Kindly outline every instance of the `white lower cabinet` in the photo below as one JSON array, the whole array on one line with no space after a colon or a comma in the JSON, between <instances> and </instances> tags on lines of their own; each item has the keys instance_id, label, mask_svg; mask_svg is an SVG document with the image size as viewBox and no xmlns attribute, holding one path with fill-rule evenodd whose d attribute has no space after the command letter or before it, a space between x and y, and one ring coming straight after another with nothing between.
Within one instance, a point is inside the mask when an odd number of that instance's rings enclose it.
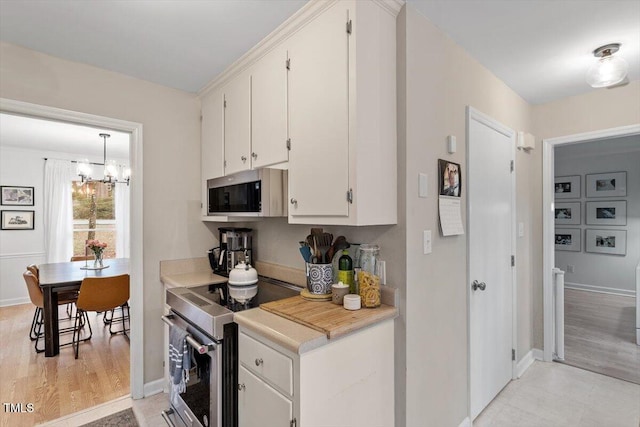
<instances>
[{"instance_id":1,"label":"white lower cabinet","mask_svg":"<svg viewBox=\"0 0 640 427\"><path fill-rule=\"evenodd\" d=\"M239 386L238 399L239 413L238 417L239 423L239 427L258 427L275 426L289 427L293 418L293 402L288 398L284 396L264 381L257 376L248 371L242 364L239 368Z\"/></svg>"},{"instance_id":2,"label":"white lower cabinet","mask_svg":"<svg viewBox=\"0 0 640 427\"><path fill-rule=\"evenodd\" d=\"M329 426L352 427L394 427L394 323L391 319L352 333L342 338L329 340L318 347L300 353L294 352L270 340L260 333L240 324L239 341L239 427L325 427Z\"/></svg>"}]
</instances>

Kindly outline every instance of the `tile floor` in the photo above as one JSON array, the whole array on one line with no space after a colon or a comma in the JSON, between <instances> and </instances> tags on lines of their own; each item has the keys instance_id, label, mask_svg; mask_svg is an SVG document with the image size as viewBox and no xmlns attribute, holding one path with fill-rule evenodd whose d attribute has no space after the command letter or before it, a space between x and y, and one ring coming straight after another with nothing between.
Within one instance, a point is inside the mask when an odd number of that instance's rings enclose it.
<instances>
[{"instance_id":1,"label":"tile floor","mask_svg":"<svg viewBox=\"0 0 640 427\"><path fill-rule=\"evenodd\" d=\"M627 382L558 363L548 363L536 361L519 380L512 381L477 418L473 423L474 427L618 427L640 427L640 385ZM168 396L162 393L140 400L132 400L127 397L42 425L49 427L71 427L80 425L132 406L141 427L162 427L166 425L159 412L168 407Z\"/></svg>"}]
</instances>

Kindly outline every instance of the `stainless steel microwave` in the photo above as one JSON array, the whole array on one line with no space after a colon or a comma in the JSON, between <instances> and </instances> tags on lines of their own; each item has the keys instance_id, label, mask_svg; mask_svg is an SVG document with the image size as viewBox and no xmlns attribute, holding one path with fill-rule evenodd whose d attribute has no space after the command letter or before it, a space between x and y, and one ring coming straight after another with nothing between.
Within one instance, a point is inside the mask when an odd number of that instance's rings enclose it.
<instances>
[{"instance_id":1,"label":"stainless steel microwave","mask_svg":"<svg viewBox=\"0 0 640 427\"><path fill-rule=\"evenodd\" d=\"M284 202L288 192L287 185L287 171L272 169L257 169L238 173L207 181L208 197L208 215L274 217L287 216L287 206Z\"/></svg>"}]
</instances>

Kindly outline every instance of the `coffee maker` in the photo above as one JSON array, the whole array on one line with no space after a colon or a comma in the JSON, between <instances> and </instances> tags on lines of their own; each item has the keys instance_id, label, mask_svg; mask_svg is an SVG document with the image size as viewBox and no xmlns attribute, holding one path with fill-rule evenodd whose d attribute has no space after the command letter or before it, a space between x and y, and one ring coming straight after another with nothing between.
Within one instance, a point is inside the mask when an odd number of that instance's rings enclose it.
<instances>
[{"instance_id":1,"label":"coffee maker","mask_svg":"<svg viewBox=\"0 0 640 427\"><path fill-rule=\"evenodd\" d=\"M219 238L220 246L209 250L209 257L211 266L214 272L221 275L228 276L229 272L242 260L247 264L253 264L252 247L252 229L248 228L226 227L219 227Z\"/></svg>"}]
</instances>

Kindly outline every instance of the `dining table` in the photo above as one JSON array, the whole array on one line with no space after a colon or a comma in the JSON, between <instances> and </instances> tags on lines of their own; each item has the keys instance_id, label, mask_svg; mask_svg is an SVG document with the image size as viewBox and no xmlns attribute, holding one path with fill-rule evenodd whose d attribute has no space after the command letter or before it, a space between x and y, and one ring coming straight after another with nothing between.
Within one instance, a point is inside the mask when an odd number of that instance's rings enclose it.
<instances>
[{"instance_id":1,"label":"dining table","mask_svg":"<svg viewBox=\"0 0 640 427\"><path fill-rule=\"evenodd\" d=\"M58 295L59 292L79 290L84 278L91 277L110 277L129 273L129 258L116 258L114 259L104 259L104 267L100 269L94 269L92 260L41 264L39 266L39 283L43 292L44 304L45 354L46 358L59 355Z\"/></svg>"}]
</instances>

